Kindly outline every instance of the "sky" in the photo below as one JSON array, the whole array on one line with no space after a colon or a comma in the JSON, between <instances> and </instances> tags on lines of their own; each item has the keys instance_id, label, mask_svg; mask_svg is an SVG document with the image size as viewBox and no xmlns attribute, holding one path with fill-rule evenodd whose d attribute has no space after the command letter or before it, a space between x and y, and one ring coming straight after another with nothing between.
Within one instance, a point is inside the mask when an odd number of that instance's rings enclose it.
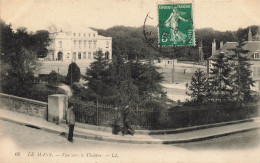
<instances>
[{"instance_id":1,"label":"sky","mask_svg":"<svg viewBox=\"0 0 260 163\"><path fill-rule=\"evenodd\" d=\"M139 27L143 25L147 13L152 19L148 19L146 23L147 24L156 26L158 24L157 15L157 0L0 0L0 18L7 23L11 23L14 29L21 26L25 27L30 31L34 31L42 29L48 29L49 24L54 24L58 26L62 26L65 24L69 24L73 26L85 26L106 29L116 25L122 25L126 26ZM244 28L251 25L260 25L260 0L194 0L194 16L195 28L199 29L200 28L211 27L216 30L224 31L229 30L236 30L239 28Z\"/></svg>"}]
</instances>

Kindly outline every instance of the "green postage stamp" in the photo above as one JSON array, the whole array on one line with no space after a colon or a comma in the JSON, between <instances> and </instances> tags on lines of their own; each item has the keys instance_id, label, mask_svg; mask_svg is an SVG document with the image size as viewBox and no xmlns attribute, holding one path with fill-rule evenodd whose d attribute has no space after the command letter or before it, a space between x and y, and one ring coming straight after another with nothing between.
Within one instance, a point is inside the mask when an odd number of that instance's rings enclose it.
<instances>
[{"instance_id":1,"label":"green postage stamp","mask_svg":"<svg viewBox=\"0 0 260 163\"><path fill-rule=\"evenodd\" d=\"M158 18L159 22L158 27L158 41L159 47L174 46L194 46L195 44L195 38L193 22L193 12L192 7L193 7L192 3L175 3L171 4L158 4Z\"/></svg>"}]
</instances>

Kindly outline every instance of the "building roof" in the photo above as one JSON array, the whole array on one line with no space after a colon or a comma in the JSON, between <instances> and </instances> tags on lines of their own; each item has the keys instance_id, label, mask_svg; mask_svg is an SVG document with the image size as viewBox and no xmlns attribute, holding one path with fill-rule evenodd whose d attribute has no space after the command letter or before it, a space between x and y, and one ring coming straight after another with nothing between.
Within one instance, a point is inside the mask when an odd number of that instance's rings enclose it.
<instances>
[{"instance_id":1,"label":"building roof","mask_svg":"<svg viewBox=\"0 0 260 163\"><path fill-rule=\"evenodd\" d=\"M67 23L62 23L64 24L55 25L57 24L50 24L48 28L48 29L50 33L61 32L61 31L66 32L80 32L93 33L97 33L97 32L93 30L88 27L87 27L80 25L74 25L76 24L72 25Z\"/></svg>"},{"instance_id":2,"label":"building roof","mask_svg":"<svg viewBox=\"0 0 260 163\"><path fill-rule=\"evenodd\" d=\"M216 50L216 52L210 57L207 59L213 59L222 52L224 52L226 56L231 56L235 54L233 50L232 52L232 49L236 48L237 44L238 46L238 42L226 42L220 49ZM260 41L246 41L244 46L243 47L244 50L248 50L249 52L245 55L248 56L249 58L253 58L253 56L254 52L258 51L259 53L260 49Z\"/></svg>"}]
</instances>

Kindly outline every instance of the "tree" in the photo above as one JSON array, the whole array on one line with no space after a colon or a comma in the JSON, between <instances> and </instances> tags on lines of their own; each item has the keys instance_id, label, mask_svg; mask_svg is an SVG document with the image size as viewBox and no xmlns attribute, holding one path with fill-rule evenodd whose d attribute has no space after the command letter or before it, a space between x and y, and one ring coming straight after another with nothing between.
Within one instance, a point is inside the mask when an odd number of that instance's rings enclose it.
<instances>
[{"instance_id":1,"label":"tree","mask_svg":"<svg viewBox=\"0 0 260 163\"><path fill-rule=\"evenodd\" d=\"M42 58L46 57L48 53L48 49L47 48L50 44L51 38L50 40L49 33L49 32L45 30L38 30L40 31L36 31L36 33L31 35L31 44L33 47L34 51L36 51L38 58Z\"/></svg>"},{"instance_id":2,"label":"tree","mask_svg":"<svg viewBox=\"0 0 260 163\"><path fill-rule=\"evenodd\" d=\"M69 84L73 84L75 82L79 82L81 75L80 69L76 63L74 62L73 62L69 65L68 69L68 73L66 79L66 80Z\"/></svg>"},{"instance_id":3,"label":"tree","mask_svg":"<svg viewBox=\"0 0 260 163\"><path fill-rule=\"evenodd\" d=\"M38 66L36 54L29 50L22 48L15 54L19 55L19 61L17 60L12 61L13 64L6 64L5 67L1 73L1 84L2 90L4 93L11 94L19 96L27 97L30 93L30 91L29 91L33 84L34 78L34 72Z\"/></svg>"},{"instance_id":4,"label":"tree","mask_svg":"<svg viewBox=\"0 0 260 163\"><path fill-rule=\"evenodd\" d=\"M133 79L133 83L137 86L141 102L142 101L147 101L159 96L161 96L162 93L163 95L163 90L161 84L163 80L163 74L158 72L159 67L156 67L153 63L145 62L132 62L131 64L130 62L131 72L131 78Z\"/></svg>"},{"instance_id":5,"label":"tree","mask_svg":"<svg viewBox=\"0 0 260 163\"><path fill-rule=\"evenodd\" d=\"M197 103L201 103L203 102L206 95L207 89L207 79L205 73L199 69L197 70L196 70L193 76L192 76L190 84L189 89L191 92L192 93L186 93L191 96L192 100Z\"/></svg>"},{"instance_id":6,"label":"tree","mask_svg":"<svg viewBox=\"0 0 260 163\"><path fill-rule=\"evenodd\" d=\"M58 85L62 80L62 76L55 71L53 69L49 75L48 79L48 83L53 85L57 87Z\"/></svg>"},{"instance_id":7,"label":"tree","mask_svg":"<svg viewBox=\"0 0 260 163\"><path fill-rule=\"evenodd\" d=\"M90 98L97 100L104 103L122 106L130 103L134 103L138 101L138 92L137 87L133 84L133 80L131 78L131 72L129 67L129 63L125 60L123 56L115 55L112 62L104 58L102 51L98 51L95 57L96 61L92 63L88 69L84 78L87 82L86 86L88 87L88 91Z\"/></svg>"},{"instance_id":8,"label":"tree","mask_svg":"<svg viewBox=\"0 0 260 163\"><path fill-rule=\"evenodd\" d=\"M239 103L243 102L247 102L251 100L252 98L250 86L254 86L254 82L251 76L251 72L250 68L251 64L247 61L249 60L247 56L244 54L246 54L250 51L246 50L244 50L243 47L245 44L243 41L239 40L238 39L238 44L234 49L230 49L235 52L235 55L233 57L233 72L231 76L232 82L231 86L232 90L232 94L233 100L234 100Z\"/></svg>"},{"instance_id":9,"label":"tree","mask_svg":"<svg viewBox=\"0 0 260 163\"><path fill-rule=\"evenodd\" d=\"M12 31L11 25L7 25L2 21L0 19L1 31L1 71L1 90L5 93L26 97L30 94L30 87L31 89L33 84L34 78L34 72L38 69L39 65L37 61L37 53L38 53L35 49L32 38L35 35L32 33L29 34L25 28L18 28L16 32ZM46 45L41 43L45 40L40 40L39 45L46 48Z\"/></svg>"},{"instance_id":10,"label":"tree","mask_svg":"<svg viewBox=\"0 0 260 163\"><path fill-rule=\"evenodd\" d=\"M57 71L52 70L48 77L48 83L50 84L46 85L49 89L51 89L55 91L55 93L58 91L59 87L58 87L59 85L63 80L64 79L63 76L56 72Z\"/></svg>"},{"instance_id":11,"label":"tree","mask_svg":"<svg viewBox=\"0 0 260 163\"><path fill-rule=\"evenodd\" d=\"M106 103L111 103L117 96L114 80L113 82L110 67L111 66L109 63L103 56L104 55L102 51L98 51L95 57L96 61L92 62L89 68L87 68L86 75L84 78L87 82L86 86L88 87L89 97L91 99L99 100L100 101Z\"/></svg>"},{"instance_id":12,"label":"tree","mask_svg":"<svg viewBox=\"0 0 260 163\"><path fill-rule=\"evenodd\" d=\"M225 55L224 53L221 53L214 59L212 64L213 68L209 69L211 70L209 79L209 83L210 95L213 96L213 99L222 102L228 100L228 95L230 94L230 90L229 87L231 83L230 78L231 67L229 61L229 60Z\"/></svg>"},{"instance_id":13,"label":"tree","mask_svg":"<svg viewBox=\"0 0 260 163\"><path fill-rule=\"evenodd\" d=\"M134 84L131 74L130 64L124 57L120 55L116 55L111 65L111 71L110 69L112 76L112 80L115 84L114 88L116 88L115 94L116 93L118 97L115 101L115 103L122 106L122 105L126 105L130 103L133 104L138 102L139 98L138 90L138 86Z\"/></svg>"}]
</instances>

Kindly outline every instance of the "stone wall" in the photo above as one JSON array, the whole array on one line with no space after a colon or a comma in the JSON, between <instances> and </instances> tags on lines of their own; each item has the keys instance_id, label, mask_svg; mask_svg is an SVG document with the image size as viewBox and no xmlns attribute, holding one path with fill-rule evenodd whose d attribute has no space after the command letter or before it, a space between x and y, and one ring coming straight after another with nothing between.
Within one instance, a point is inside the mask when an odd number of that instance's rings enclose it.
<instances>
[{"instance_id":1,"label":"stone wall","mask_svg":"<svg viewBox=\"0 0 260 163\"><path fill-rule=\"evenodd\" d=\"M10 95L0 93L0 108L3 109L10 110L22 113L33 116L38 117L40 117L47 120L48 110L47 112L48 103L34 100L28 99Z\"/></svg>"}]
</instances>

